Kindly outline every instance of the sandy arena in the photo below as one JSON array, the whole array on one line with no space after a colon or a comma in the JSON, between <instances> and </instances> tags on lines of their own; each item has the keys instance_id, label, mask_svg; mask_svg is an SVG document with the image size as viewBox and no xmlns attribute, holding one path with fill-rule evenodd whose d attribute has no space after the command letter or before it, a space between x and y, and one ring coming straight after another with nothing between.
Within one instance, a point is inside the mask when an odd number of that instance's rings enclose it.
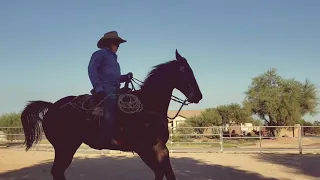
<instances>
[{"instance_id":1,"label":"sandy arena","mask_svg":"<svg viewBox=\"0 0 320 180\"><path fill-rule=\"evenodd\" d=\"M273 154L222 154L218 153L206 154L172 154L172 164L178 180L313 180L320 179L320 155L295 155ZM123 180L149 180L154 178L153 173L136 155L126 153L122 154L98 155L77 153L71 165L66 173L68 180L103 180L108 179L112 180L116 179ZM53 152L32 151L26 152L22 149L0 149L0 180L52 180L50 170L54 156Z\"/></svg>"}]
</instances>

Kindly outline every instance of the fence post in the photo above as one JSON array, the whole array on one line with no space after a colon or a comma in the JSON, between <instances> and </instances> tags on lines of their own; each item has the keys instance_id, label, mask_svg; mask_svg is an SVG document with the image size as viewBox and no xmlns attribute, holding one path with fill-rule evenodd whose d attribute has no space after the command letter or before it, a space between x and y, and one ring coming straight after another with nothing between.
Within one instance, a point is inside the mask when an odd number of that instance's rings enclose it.
<instances>
[{"instance_id":1,"label":"fence post","mask_svg":"<svg viewBox=\"0 0 320 180\"><path fill-rule=\"evenodd\" d=\"M221 126L219 127L220 131L220 148L221 146L220 151L222 154L223 150L223 126Z\"/></svg>"},{"instance_id":2,"label":"fence post","mask_svg":"<svg viewBox=\"0 0 320 180\"><path fill-rule=\"evenodd\" d=\"M173 122L172 125L170 129L171 129L170 136L170 153L173 153L173 130L174 126L173 128Z\"/></svg>"},{"instance_id":3,"label":"fence post","mask_svg":"<svg viewBox=\"0 0 320 180\"><path fill-rule=\"evenodd\" d=\"M297 124L294 126L298 127L298 138L299 150L299 154L302 154L302 128L300 124Z\"/></svg>"},{"instance_id":4,"label":"fence post","mask_svg":"<svg viewBox=\"0 0 320 180\"><path fill-rule=\"evenodd\" d=\"M261 130L262 132L262 128L263 127L259 126L259 135L260 145L260 149L259 147L260 151L260 155L262 152L262 134Z\"/></svg>"}]
</instances>

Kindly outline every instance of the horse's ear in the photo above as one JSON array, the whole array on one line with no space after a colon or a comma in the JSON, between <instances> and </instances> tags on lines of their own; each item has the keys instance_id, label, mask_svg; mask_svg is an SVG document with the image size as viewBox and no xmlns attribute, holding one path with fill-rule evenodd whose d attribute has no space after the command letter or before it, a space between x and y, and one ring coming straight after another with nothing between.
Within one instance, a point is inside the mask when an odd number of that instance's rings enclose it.
<instances>
[{"instance_id":1,"label":"horse's ear","mask_svg":"<svg viewBox=\"0 0 320 180\"><path fill-rule=\"evenodd\" d=\"M178 60L178 61L183 59L183 57L179 54L177 48L175 53L176 55L176 60Z\"/></svg>"}]
</instances>

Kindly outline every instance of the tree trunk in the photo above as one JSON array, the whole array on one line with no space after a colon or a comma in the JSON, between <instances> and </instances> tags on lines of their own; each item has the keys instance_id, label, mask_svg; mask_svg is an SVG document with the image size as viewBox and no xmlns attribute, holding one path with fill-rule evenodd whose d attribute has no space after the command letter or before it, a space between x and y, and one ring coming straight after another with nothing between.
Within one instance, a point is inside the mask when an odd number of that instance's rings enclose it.
<instances>
[{"instance_id":1,"label":"tree trunk","mask_svg":"<svg viewBox=\"0 0 320 180\"><path fill-rule=\"evenodd\" d=\"M276 132L275 134L276 128L277 127L270 127L269 130L271 134L272 137L276 137ZM270 121L268 123L269 126L274 126L277 124L273 121L273 117L269 116Z\"/></svg>"}]
</instances>

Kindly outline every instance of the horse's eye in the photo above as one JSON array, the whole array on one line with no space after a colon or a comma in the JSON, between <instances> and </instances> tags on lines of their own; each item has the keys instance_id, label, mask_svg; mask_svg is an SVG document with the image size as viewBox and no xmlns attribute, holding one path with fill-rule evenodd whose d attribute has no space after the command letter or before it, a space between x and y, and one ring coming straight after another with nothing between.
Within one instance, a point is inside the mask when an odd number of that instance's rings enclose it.
<instances>
[{"instance_id":1,"label":"horse's eye","mask_svg":"<svg viewBox=\"0 0 320 180\"><path fill-rule=\"evenodd\" d=\"M184 72L184 66L180 66L180 71L183 72Z\"/></svg>"}]
</instances>

